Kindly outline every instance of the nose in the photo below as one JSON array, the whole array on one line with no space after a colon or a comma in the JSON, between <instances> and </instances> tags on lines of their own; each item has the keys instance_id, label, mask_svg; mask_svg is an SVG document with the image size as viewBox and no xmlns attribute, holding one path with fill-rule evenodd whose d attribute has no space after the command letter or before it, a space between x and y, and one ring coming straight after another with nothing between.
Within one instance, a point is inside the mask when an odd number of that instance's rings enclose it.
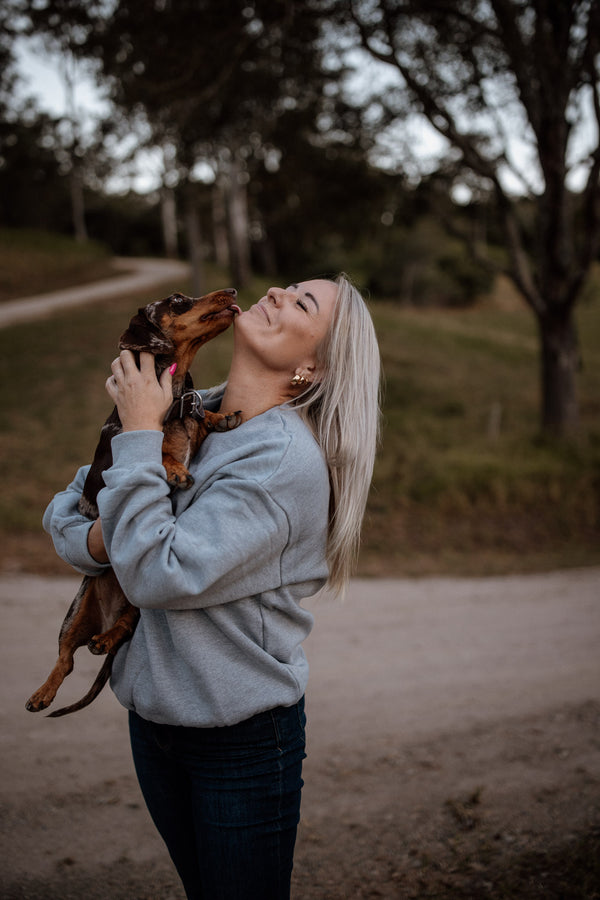
<instances>
[{"instance_id":1,"label":"nose","mask_svg":"<svg viewBox=\"0 0 600 900\"><path fill-rule=\"evenodd\" d=\"M273 303L276 307L280 305L289 297L294 297L295 293L292 291L277 287L270 287L267 292L267 299Z\"/></svg>"},{"instance_id":2,"label":"nose","mask_svg":"<svg viewBox=\"0 0 600 900\"><path fill-rule=\"evenodd\" d=\"M267 300L277 307L282 301L284 292L282 288L272 287L267 290Z\"/></svg>"}]
</instances>

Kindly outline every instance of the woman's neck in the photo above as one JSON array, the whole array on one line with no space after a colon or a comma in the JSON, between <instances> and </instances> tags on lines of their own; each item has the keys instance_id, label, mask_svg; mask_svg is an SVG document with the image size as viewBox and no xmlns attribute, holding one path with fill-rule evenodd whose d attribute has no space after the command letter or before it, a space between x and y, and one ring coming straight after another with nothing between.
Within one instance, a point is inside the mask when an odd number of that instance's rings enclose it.
<instances>
[{"instance_id":1,"label":"woman's neck","mask_svg":"<svg viewBox=\"0 0 600 900\"><path fill-rule=\"evenodd\" d=\"M240 411L244 422L274 407L289 401L293 397L292 393L285 388L276 374L261 372L260 375L239 371L232 367L221 403L220 412L229 413Z\"/></svg>"}]
</instances>

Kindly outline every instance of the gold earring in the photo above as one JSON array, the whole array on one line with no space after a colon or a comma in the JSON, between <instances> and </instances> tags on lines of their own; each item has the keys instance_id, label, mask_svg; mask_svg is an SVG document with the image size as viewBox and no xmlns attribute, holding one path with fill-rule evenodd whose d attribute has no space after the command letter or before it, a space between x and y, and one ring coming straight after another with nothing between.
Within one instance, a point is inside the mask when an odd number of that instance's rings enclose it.
<instances>
[{"instance_id":1,"label":"gold earring","mask_svg":"<svg viewBox=\"0 0 600 900\"><path fill-rule=\"evenodd\" d=\"M295 374L291 380L290 384L294 387L298 387L310 384L310 381L303 376L299 374Z\"/></svg>"}]
</instances>

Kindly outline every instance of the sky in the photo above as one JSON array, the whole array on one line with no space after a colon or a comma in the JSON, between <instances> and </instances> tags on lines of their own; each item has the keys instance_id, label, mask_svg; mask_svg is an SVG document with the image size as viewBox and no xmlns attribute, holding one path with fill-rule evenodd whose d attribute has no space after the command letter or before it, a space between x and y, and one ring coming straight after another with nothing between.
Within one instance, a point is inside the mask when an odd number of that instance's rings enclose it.
<instances>
[{"instance_id":1,"label":"sky","mask_svg":"<svg viewBox=\"0 0 600 900\"><path fill-rule=\"evenodd\" d=\"M35 49L33 44L23 39L17 39L14 48L20 75L26 84L25 90L21 89L20 93L35 96L42 108L57 115L65 113L65 92L61 81L56 59ZM93 82L84 76L76 89L76 101L80 109L86 113L100 113L107 110L107 104L101 98Z\"/></svg>"},{"instance_id":2,"label":"sky","mask_svg":"<svg viewBox=\"0 0 600 900\"><path fill-rule=\"evenodd\" d=\"M19 73L23 83L18 92L22 97L29 96L34 97L38 106L45 111L57 116L64 115L67 110L65 90L61 78L57 56L42 52L35 42L20 38L16 41L14 49ZM141 193L149 192L159 187L161 165L156 153L142 153L140 157L135 174L131 176L114 176L107 185L107 191L117 193L131 188ZM110 107L107 101L103 99L93 79L82 71L75 88L75 104L81 126L85 135L86 129L92 129L96 117L107 113Z\"/></svg>"},{"instance_id":3,"label":"sky","mask_svg":"<svg viewBox=\"0 0 600 900\"><path fill-rule=\"evenodd\" d=\"M62 115L66 113L66 100L64 87L61 80L57 57L40 50L39 46L30 40L21 38L17 40L14 48L20 75L24 82L19 92L22 96L33 96L40 108L55 115ZM102 100L98 89L91 78L83 73L75 89L75 102L82 127L91 127L95 116L106 112L109 107L106 101ZM161 164L148 153L141 157L136 176L132 179L115 178L108 186L108 190L121 191L131 187L143 193L156 189L160 185L156 173ZM421 121L415 124L412 145L438 150L440 146L440 139L431 133L429 126Z\"/></svg>"},{"instance_id":4,"label":"sky","mask_svg":"<svg viewBox=\"0 0 600 900\"><path fill-rule=\"evenodd\" d=\"M41 108L56 115L64 114L66 110L66 98L59 71L58 58L44 52L30 40L20 38L16 43L15 48L19 71L24 83L20 93L34 96ZM140 155L134 176L116 176L106 189L117 192L131 188L143 193L156 189L160 181L161 163L157 153L146 153ZM415 171L422 168L423 160L429 157L431 171L436 167L435 159L442 145L440 138L422 118L415 117L408 142L406 123L402 127L405 139L404 143L417 148L412 165L416 165ZM107 101L103 100L93 80L82 72L75 89L75 103L83 130L92 126L95 116L106 112L109 108ZM518 168L531 174L535 171L535 164L531 160L531 146L523 141L518 128L512 128L514 136L511 142L511 154ZM598 136L591 106L582 131L578 149L574 147L574 155L580 156L594 146ZM575 190L581 190L586 174L586 168L581 168L570 175L569 186ZM508 173L504 174L505 187L511 192L522 193L523 184ZM395 167L398 163L398 143L391 135L389 158ZM455 199L460 202L468 202L469 194L458 191ZM409 175L411 161L407 158L402 161ZM537 191L541 186L541 181L532 179L533 186ZM384 159L387 152L382 141ZM511 123L507 122L509 132Z\"/></svg>"}]
</instances>

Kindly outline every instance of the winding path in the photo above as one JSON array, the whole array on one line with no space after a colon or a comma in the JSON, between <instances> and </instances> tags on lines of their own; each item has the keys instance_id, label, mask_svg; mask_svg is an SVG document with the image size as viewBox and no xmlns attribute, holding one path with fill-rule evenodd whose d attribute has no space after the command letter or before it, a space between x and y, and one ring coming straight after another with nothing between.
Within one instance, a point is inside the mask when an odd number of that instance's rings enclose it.
<instances>
[{"instance_id":1,"label":"winding path","mask_svg":"<svg viewBox=\"0 0 600 900\"><path fill-rule=\"evenodd\" d=\"M90 303L128 292L150 289L158 282L186 278L189 274L189 264L178 260L125 257L118 257L113 260L114 266L121 274L97 281L30 297L21 298L0 304L0 327L4 327L44 316L60 310Z\"/></svg>"}]
</instances>

